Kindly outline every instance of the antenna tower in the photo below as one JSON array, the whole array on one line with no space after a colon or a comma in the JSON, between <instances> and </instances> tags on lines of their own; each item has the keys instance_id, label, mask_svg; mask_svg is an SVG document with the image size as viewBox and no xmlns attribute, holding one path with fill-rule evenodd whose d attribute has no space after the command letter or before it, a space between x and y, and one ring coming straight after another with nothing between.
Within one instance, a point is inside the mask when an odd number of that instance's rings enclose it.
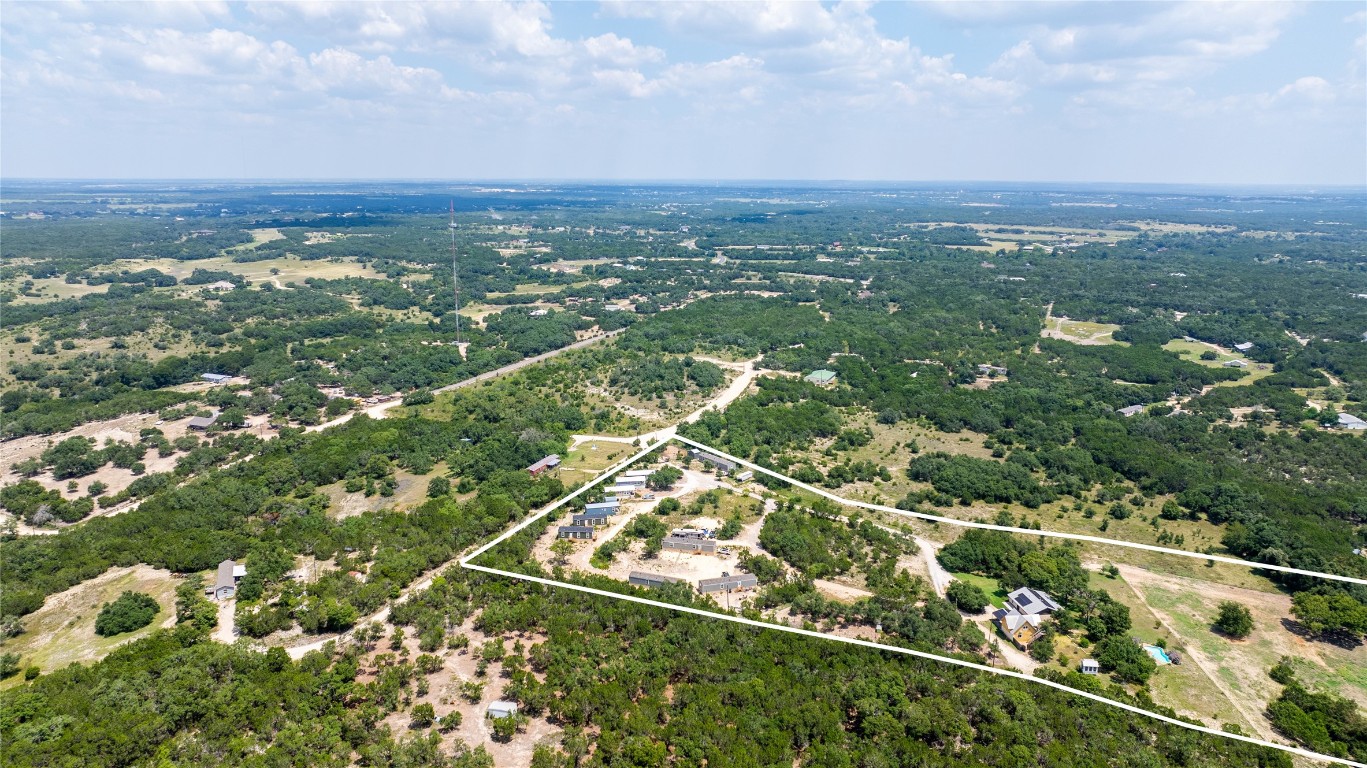
<instances>
[{"instance_id":1,"label":"antenna tower","mask_svg":"<svg viewBox=\"0 0 1367 768\"><path fill-rule=\"evenodd\" d=\"M460 288L456 244L456 231L457 225L454 219L454 203L452 199L450 207L450 218L448 226L450 233L450 240L455 306L455 319L456 341L457 345L461 344L460 321Z\"/></svg>"}]
</instances>

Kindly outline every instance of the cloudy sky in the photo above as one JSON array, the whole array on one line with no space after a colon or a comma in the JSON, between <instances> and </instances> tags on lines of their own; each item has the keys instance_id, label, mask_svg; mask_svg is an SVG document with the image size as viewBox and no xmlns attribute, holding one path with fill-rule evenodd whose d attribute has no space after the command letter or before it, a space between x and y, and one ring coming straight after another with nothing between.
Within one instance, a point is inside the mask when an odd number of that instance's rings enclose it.
<instances>
[{"instance_id":1,"label":"cloudy sky","mask_svg":"<svg viewBox=\"0 0 1367 768\"><path fill-rule=\"evenodd\" d=\"M458 2L424 3L6 3L0 19L0 173L7 177L156 178L730 179L971 180L1367 185L1367 13L1362 2L1275 3L933 2L928 3Z\"/></svg>"}]
</instances>

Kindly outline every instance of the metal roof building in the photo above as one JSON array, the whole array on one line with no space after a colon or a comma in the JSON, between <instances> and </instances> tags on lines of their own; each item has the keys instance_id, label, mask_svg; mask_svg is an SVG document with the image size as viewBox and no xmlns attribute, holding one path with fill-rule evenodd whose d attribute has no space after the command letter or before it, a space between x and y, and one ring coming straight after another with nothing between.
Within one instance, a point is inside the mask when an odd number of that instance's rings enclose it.
<instances>
[{"instance_id":1,"label":"metal roof building","mask_svg":"<svg viewBox=\"0 0 1367 768\"><path fill-rule=\"evenodd\" d=\"M629 575L628 580L630 584L647 587L654 588L662 586L668 583L686 583L686 579L638 571L632 571Z\"/></svg>"},{"instance_id":2,"label":"metal roof building","mask_svg":"<svg viewBox=\"0 0 1367 768\"><path fill-rule=\"evenodd\" d=\"M750 574L726 574L720 577L704 579L698 581L698 591L703 594L719 592L731 592L756 588L758 584L756 575Z\"/></svg>"}]
</instances>

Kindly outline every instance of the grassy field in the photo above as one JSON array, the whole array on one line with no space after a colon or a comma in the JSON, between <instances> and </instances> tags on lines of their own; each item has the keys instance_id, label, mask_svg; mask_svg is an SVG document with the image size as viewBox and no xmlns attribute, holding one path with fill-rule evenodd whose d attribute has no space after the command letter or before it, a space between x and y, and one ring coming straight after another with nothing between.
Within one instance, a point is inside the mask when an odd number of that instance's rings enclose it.
<instances>
[{"instance_id":1,"label":"grassy field","mask_svg":"<svg viewBox=\"0 0 1367 768\"><path fill-rule=\"evenodd\" d=\"M230 256L220 256L215 258L184 261L173 259L136 259L120 260L100 271L140 270L154 268L181 279L190 276L195 269L233 272L257 284L264 282L276 282L281 285L291 282L300 282L309 277L332 279L351 277L363 277L385 279L383 274L351 259L333 259L305 260L290 256L250 262L234 262ZM426 275L414 275L409 279L422 279ZM197 292L200 286L184 286ZM272 275L271 269L278 269L280 274Z\"/></svg>"},{"instance_id":2,"label":"grassy field","mask_svg":"<svg viewBox=\"0 0 1367 768\"><path fill-rule=\"evenodd\" d=\"M1292 633L1282 622L1290 613L1290 598L1284 594L1251 592L1234 588L1196 583L1189 580L1150 574L1128 574L1126 578L1150 610L1163 621L1164 628L1182 639L1188 649L1197 651L1219 666L1220 674L1232 690L1267 701L1281 688L1267 677L1266 671L1285 656L1297 660L1297 672L1302 681L1313 689L1330 691L1357 701L1360 706L1367 706L1367 664L1362 663L1363 648L1350 649L1325 642L1310 640ZM1230 599L1249 608L1254 617L1254 632L1245 640L1233 640L1211 631L1211 625L1221 602Z\"/></svg>"},{"instance_id":3,"label":"grassy field","mask_svg":"<svg viewBox=\"0 0 1367 768\"><path fill-rule=\"evenodd\" d=\"M1120 343L1110 338L1113 333L1120 329L1120 325L1059 319L1059 330L1064 334L1078 338L1099 341L1103 339L1109 339L1108 343Z\"/></svg>"},{"instance_id":4,"label":"grassy field","mask_svg":"<svg viewBox=\"0 0 1367 768\"><path fill-rule=\"evenodd\" d=\"M633 446L628 443L597 440L591 440L577 446L562 457L561 473L565 473L563 479L567 484L586 481L613 464L640 450L640 446Z\"/></svg>"},{"instance_id":5,"label":"grassy field","mask_svg":"<svg viewBox=\"0 0 1367 768\"><path fill-rule=\"evenodd\" d=\"M1149 689L1155 701L1172 707L1183 713L1214 725L1237 723L1248 732L1261 724L1261 705L1254 704L1241 708L1235 705L1228 694L1189 654L1183 664L1163 666L1150 678ZM1165 626L1144 601L1139 598L1124 579L1110 579L1094 574L1091 588L1104 590L1119 602L1130 608L1132 623L1130 635L1151 644L1163 639L1169 648L1187 653L1194 633L1176 634ZM1060 651L1076 659L1084 658L1089 652L1069 641L1067 650L1060 645ZM1199 632L1209 635L1209 629L1203 626Z\"/></svg>"},{"instance_id":6,"label":"grassy field","mask_svg":"<svg viewBox=\"0 0 1367 768\"><path fill-rule=\"evenodd\" d=\"M167 571L139 565L131 568L115 568L59 594L48 597L43 607L23 619L25 633L0 645L0 651L20 653L22 666L38 666L45 674L77 662L88 663L99 660L120 645L144 637L157 629L174 623L174 591L179 581ZM113 601L125 590L147 593L157 600L161 609L150 625L136 631L111 637L100 637L94 633L95 618L104 604ZM22 681L22 676L14 676L0 683L0 688L12 687Z\"/></svg>"},{"instance_id":7,"label":"grassy field","mask_svg":"<svg viewBox=\"0 0 1367 768\"><path fill-rule=\"evenodd\" d=\"M1175 339L1163 345L1164 349L1178 353L1184 360L1208 367L1216 368L1223 367L1226 362L1245 358L1237 352L1224 350L1214 345L1204 342ZM1243 369L1247 375L1238 380L1221 382L1214 385L1218 387L1225 386L1243 386L1269 376L1273 373L1271 365L1249 361L1248 367ZM1216 360L1201 360L1201 354L1208 351L1216 354Z\"/></svg>"},{"instance_id":8,"label":"grassy field","mask_svg":"<svg viewBox=\"0 0 1367 768\"><path fill-rule=\"evenodd\" d=\"M498 297L531 295L535 295L558 292L567 286L555 285L546 285L534 283L528 284L518 284L513 292L493 293L487 294L487 300L495 304ZM581 283L577 285L582 285L586 283Z\"/></svg>"},{"instance_id":9,"label":"grassy field","mask_svg":"<svg viewBox=\"0 0 1367 768\"><path fill-rule=\"evenodd\" d=\"M8 328L0 334L0 347L5 350L3 358L6 364L0 370L0 386L14 385L15 379L7 374L10 363L19 365L36 362L58 366L82 354L97 352L107 354L113 352L113 338L76 339L75 349L67 350L58 346L54 354L33 355L33 343L19 343L15 341L15 336L25 333L35 340L41 336L27 327L20 328ZM189 334L179 332L179 338L175 338L178 332L163 323L158 322L146 333L134 335L126 338L127 349L122 351L134 355L144 355L153 362L170 355L186 356L197 350L197 346L191 342ZM163 343L167 349L158 349L153 345L159 342Z\"/></svg>"},{"instance_id":10,"label":"grassy field","mask_svg":"<svg viewBox=\"0 0 1367 768\"><path fill-rule=\"evenodd\" d=\"M343 481L319 487L318 491L328 496L331 502L328 511L333 517L343 518L387 508L400 511L413 509L427 500L426 489L430 478L445 476L447 465L443 462L437 464L429 474L417 475L401 470L395 472L397 486L393 495L388 497L377 494L368 497L362 492L347 493Z\"/></svg>"},{"instance_id":11,"label":"grassy field","mask_svg":"<svg viewBox=\"0 0 1367 768\"><path fill-rule=\"evenodd\" d=\"M32 279L33 285L28 295L19 294L20 285L30 277L18 276L0 283L0 290L11 290L16 294L13 304L35 304L99 293L107 292L109 285L98 285L92 286L81 283L68 284L63 277Z\"/></svg>"}]
</instances>

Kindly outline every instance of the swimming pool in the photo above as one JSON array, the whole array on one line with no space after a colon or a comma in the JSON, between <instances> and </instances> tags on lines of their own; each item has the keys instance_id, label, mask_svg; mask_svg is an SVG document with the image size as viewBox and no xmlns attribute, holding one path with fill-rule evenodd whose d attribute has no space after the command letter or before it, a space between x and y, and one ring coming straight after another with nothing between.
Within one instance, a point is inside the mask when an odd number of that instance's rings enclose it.
<instances>
[{"instance_id":1,"label":"swimming pool","mask_svg":"<svg viewBox=\"0 0 1367 768\"><path fill-rule=\"evenodd\" d=\"M1155 645L1144 645L1143 648L1155 661L1158 665L1165 665L1173 663L1171 659L1163 648Z\"/></svg>"}]
</instances>

